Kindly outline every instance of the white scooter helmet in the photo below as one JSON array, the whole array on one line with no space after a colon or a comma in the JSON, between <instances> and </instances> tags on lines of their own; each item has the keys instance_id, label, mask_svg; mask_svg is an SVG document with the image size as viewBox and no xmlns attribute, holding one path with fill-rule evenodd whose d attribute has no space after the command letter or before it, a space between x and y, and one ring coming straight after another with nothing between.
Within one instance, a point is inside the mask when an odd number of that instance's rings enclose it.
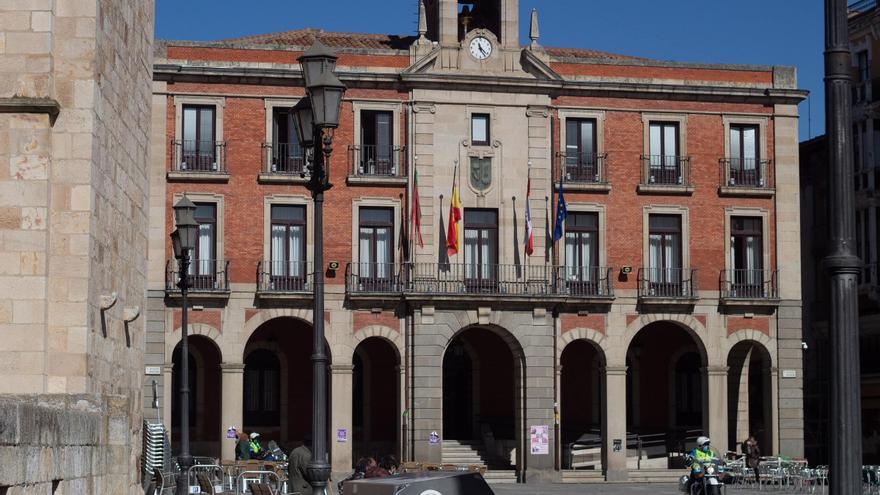
<instances>
[{"instance_id":1,"label":"white scooter helmet","mask_svg":"<svg viewBox=\"0 0 880 495\"><path fill-rule=\"evenodd\" d=\"M701 436L697 438L696 442L698 447L701 447L711 442L710 438L705 436Z\"/></svg>"}]
</instances>

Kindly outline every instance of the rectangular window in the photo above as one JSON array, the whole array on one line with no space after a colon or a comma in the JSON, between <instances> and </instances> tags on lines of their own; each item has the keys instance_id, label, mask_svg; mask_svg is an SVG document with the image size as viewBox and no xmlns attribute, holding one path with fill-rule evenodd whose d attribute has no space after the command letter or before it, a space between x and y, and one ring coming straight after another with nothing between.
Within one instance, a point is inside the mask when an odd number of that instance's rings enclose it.
<instances>
[{"instance_id":1,"label":"rectangular window","mask_svg":"<svg viewBox=\"0 0 880 495\"><path fill-rule=\"evenodd\" d=\"M868 53L866 50L857 53L857 61L859 81L860 83L868 81L870 77L870 67Z\"/></svg>"},{"instance_id":2,"label":"rectangular window","mask_svg":"<svg viewBox=\"0 0 880 495\"><path fill-rule=\"evenodd\" d=\"M760 168L759 141L759 125L749 125L731 124L730 129L730 155L729 159L730 173L729 182L731 186L764 186Z\"/></svg>"},{"instance_id":3,"label":"rectangular window","mask_svg":"<svg viewBox=\"0 0 880 495\"><path fill-rule=\"evenodd\" d=\"M583 294L594 294L598 292L598 282L601 276L598 272L599 264L599 213L575 212L570 212L565 222L565 270L566 282L570 291Z\"/></svg>"},{"instance_id":4,"label":"rectangular window","mask_svg":"<svg viewBox=\"0 0 880 495\"><path fill-rule=\"evenodd\" d=\"M764 280L763 239L763 220L759 217L731 217L731 259L733 271L730 279L733 284L732 291L736 297L764 297L763 284Z\"/></svg>"},{"instance_id":5,"label":"rectangular window","mask_svg":"<svg viewBox=\"0 0 880 495\"><path fill-rule=\"evenodd\" d=\"M387 111L363 110L361 114L361 144L359 165L359 173L363 175L395 175L393 142L393 112Z\"/></svg>"},{"instance_id":6,"label":"rectangular window","mask_svg":"<svg viewBox=\"0 0 880 495\"><path fill-rule=\"evenodd\" d=\"M472 290L483 291L490 291L497 285L498 225L498 217L497 210L479 209L466 209L464 215L464 238L465 272L466 285Z\"/></svg>"},{"instance_id":7,"label":"rectangular window","mask_svg":"<svg viewBox=\"0 0 880 495\"><path fill-rule=\"evenodd\" d=\"M380 283L388 283L393 273L393 245L394 217L393 208L361 207L359 213L359 283L363 284Z\"/></svg>"},{"instance_id":8,"label":"rectangular window","mask_svg":"<svg viewBox=\"0 0 880 495\"><path fill-rule=\"evenodd\" d=\"M583 182L598 182L599 174L597 159L597 125L595 119L566 119L565 172L567 180Z\"/></svg>"},{"instance_id":9,"label":"rectangular window","mask_svg":"<svg viewBox=\"0 0 880 495\"><path fill-rule=\"evenodd\" d=\"M682 280L682 217L678 215L649 215L649 246L648 279L656 295L680 295Z\"/></svg>"},{"instance_id":10,"label":"rectangular window","mask_svg":"<svg viewBox=\"0 0 880 495\"><path fill-rule=\"evenodd\" d=\"M474 146L490 146L490 115L486 114L472 114L471 119L471 144Z\"/></svg>"},{"instance_id":11,"label":"rectangular window","mask_svg":"<svg viewBox=\"0 0 880 495\"><path fill-rule=\"evenodd\" d=\"M284 173L299 173L303 171L304 165L304 151L299 143L293 113L287 108L273 108L273 120L272 151L271 172Z\"/></svg>"},{"instance_id":12,"label":"rectangular window","mask_svg":"<svg viewBox=\"0 0 880 495\"><path fill-rule=\"evenodd\" d=\"M680 167L679 144L679 124L675 122L651 122L649 126L649 182L660 184L681 184L683 179Z\"/></svg>"},{"instance_id":13,"label":"rectangular window","mask_svg":"<svg viewBox=\"0 0 880 495\"><path fill-rule=\"evenodd\" d=\"M198 232L198 239L195 247L193 259L189 269L192 286L197 289L210 289L214 287L214 281L216 277L217 258L216 254L217 238L217 206L213 203L196 203L194 218L199 225Z\"/></svg>"},{"instance_id":14,"label":"rectangular window","mask_svg":"<svg viewBox=\"0 0 880 495\"><path fill-rule=\"evenodd\" d=\"M285 291L305 290L307 272L306 261L306 207L297 205L272 205L271 210L271 237L270 281L272 290Z\"/></svg>"},{"instance_id":15,"label":"rectangular window","mask_svg":"<svg viewBox=\"0 0 880 495\"><path fill-rule=\"evenodd\" d=\"M215 106L201 105L184 105L182 109L183 113L182 127L183 131L182 142L182 153L180 166L182 170L205 171L217 171L215 115L216 111Z\"/></svg>"}]
</instances>

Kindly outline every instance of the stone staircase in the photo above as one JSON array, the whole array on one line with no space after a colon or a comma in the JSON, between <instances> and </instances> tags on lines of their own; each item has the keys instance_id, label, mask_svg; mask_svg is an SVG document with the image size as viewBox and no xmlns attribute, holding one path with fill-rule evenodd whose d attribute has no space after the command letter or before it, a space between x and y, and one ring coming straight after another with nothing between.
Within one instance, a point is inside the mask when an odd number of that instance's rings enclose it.
<instances>
[{"instance_id":1,"label":"stone staircase","mask_svg":"<svg viewBox=\"0 0 880 495\"><path fill-rule=\"evenodd\" d=\"M485 447L482 442L475 441L455 440L447 439L442 442L442 463L463 466L479 466L487 469L483 478L490 484L499 484L516 483L516 471L509 465L505 465L494 460L487 455Z\"/></svg>"},{"instance_id":2,"label":"stone staircase","mask_svg":"<svg viewBox=\"0 0 880 495\"><path fill-rule=\"evenodd\" d=\"M646 469L644 468L640 470L630 469L628 473L630 482L637 483L676 483L682 475L688 474L685 469Z\"/></svg>"}]
</instances>

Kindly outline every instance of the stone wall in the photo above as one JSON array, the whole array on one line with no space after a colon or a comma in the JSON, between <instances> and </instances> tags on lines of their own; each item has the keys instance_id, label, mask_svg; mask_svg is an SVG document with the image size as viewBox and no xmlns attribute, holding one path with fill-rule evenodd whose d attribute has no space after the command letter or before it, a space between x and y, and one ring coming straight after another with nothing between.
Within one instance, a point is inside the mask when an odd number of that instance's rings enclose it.
<instances>
[{"instance_id":1,"label":"stone wall","mask_svg":"<svg viewBox=\"0 0 880 495\"><path fill-rule=\"evenodd\" d=\"M138 493L141 422L141 379L143 367L146 273L147 204L153 25L153 2L117 0L20 0L0 3L0 169L0 363L0 394L31 394L0 397L4 404L21 403L2 415L0 430L9 431L30 406L46 419L45 428L64 433L53 436L38 432L41 447L32 449L27 430L3 438L3 445L17 453L4 459L0 486L13 486L11 493L45 490L39 483L57 481L61 493ZM84 414L97 425L113 422L112 432L87 438L88 444L106 456L66 461L64 456L83 445L78 437L66 434L82 425Z\"/></svg>"}]
</instances>

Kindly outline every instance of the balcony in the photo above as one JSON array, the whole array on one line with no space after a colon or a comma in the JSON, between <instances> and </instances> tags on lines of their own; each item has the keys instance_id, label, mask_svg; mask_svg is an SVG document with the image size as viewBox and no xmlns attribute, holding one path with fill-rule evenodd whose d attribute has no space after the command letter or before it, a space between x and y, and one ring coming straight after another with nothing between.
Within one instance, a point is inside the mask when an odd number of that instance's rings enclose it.
<instances>
[{"instance_id":1,"label":"balcony","mask_svg":"<svg viewBox=\"0 0 880 495\"><path fill-rule=\"evenodd\" d=\"M775 194L775 190L771 185L769 178L769 172L770 160L765 160L734 158L727 157L720 160L721 184L718 194L729 196L748 196L771 197Z\"/></svg>"},{"instance_id":2,"label":"balcony","mask_svg":"<svg viewBox=\"0 0 880 495\"><path fill-rule=\"evenodd\" d=\"M215 182L226 182L229 178L226 168L226 143L221 141L172 140L172 164L167 176L168 180Z\"/></svg>"},{"instance_id":3,"label":"balcony","mask_svg":"<svg viewBox=\"0 0 880 495\"><path fill-rule=\"evenodd\" d=\"M389 145L385 146L369 145L349 146L350 164L350 174L348 178L349 184L388 185L406 185L407 181L405 162L405 147Z\"/></svg>"},{"instance_id":4,"label":"balcony","mask_svg":"<svg viewBox=\"0 0 880 495\"><path fill-rule=\"evenodd\" d=\"M262 155L263 167L258 179L265 183L287 183L306 182L306 151L296 143L262 143Z\"/></svg>"},{"instance_id":5,"label":"balcony","mask_svg":"<svg viewBox=\"0 0 880 495\"><path fill-rule=\"evenodd\" d=\"M195 299L226 299L230 294L228 276L230 261L207 259L198 259L190 264L188 297ZM177 260L171 259L166 261L166 297L180 297L181 293L178 284L180 280L179 266Z\"/></svg>"},{"instance_id":6,"label":"balcony","mask_svg":"<svg viewBox=\"0 0 880 495\"><path fill-rule=\"evenodd\" d=\"M262 301L310 301L313 296L314 285L313 263L301 261L283 261L263 260L257 264L257 297Z\"/></svg>"},{"instance_id":7,"label":"balcony","mask_svg":"<svg viewBox=\"0 0 880 495\"><path fill-rule=\"evenodd\" d=\"M641 267L638 272L638 293L639 303L644 306L693 306L698 298L697 291L695 285L697 270L684 268L653 268Z\"/></svg>"},{"instance_id":8,"label":"balcony","mask_svg":"<svg viewBox=\"0 0 880 495\"><path fill-rule=\"evenodd\" d=\"M645 155L641 156L642 166L641 180L637 191L641 193L656 194L692 195L694 189L690 179L690 157L684 156L662 155Z\"/></svg>"},{"instance_id":9,"label":"balcony","mask_svg":"<svg viewBox=\"0 0 880 495\"><path fill-rule=\"evenodd\" d=\"M610 267L557 267L541 265L499 265L412 263L402 264L349 263L346 272L346 289L350 300L397 301L389 296L399 295L411 300L439 300L523 302L538 301L545 303L584 305L609 305L614 298Z\"/></svg>"},{"instance_id":10,"label":"balcony","mask_svg":"<svg viewBox=\"0 0 880 495\"><path fill-rule=\"evenodd\" d=\"M606 179L606 162L607 154L567 152L557 152L556 157L567 188L573 190L608 192L611 188Z\"/></svg>"},{"instance_id":11,"label":"balcony","mask_svg":"<svg viewBox=\"0 0 880 495\"><path fill-rule=\"evenodd\" d=\"M768 307L776 306L779 302L778 287L778 270L733 269L720 271L720 297L722 304L729 306Z\"/></svg>"}]
</instances>

